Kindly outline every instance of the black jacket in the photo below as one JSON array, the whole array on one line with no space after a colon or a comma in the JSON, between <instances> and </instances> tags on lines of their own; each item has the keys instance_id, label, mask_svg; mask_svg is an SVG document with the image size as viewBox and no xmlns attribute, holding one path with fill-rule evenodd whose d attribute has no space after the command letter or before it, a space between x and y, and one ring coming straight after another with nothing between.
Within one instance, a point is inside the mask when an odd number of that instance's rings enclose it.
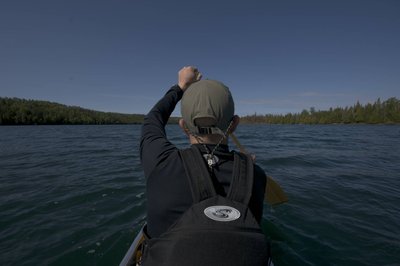
<instances>
[{"instance_id":1,"label":"black jacket","mask_svg":"<svg viewBox=\"0 0 400 266\"><path fill-rule=\"evenodd\" d=\"M165 128L169 118L176 105L182 97L183 92L176 84L164 96L151 110L147 115L144 120L140 145L140 155L142 164L147 182L146 190L147 202L147 232L150 237L157 237L166 232L169 227L191 206L193 201L189 185L178 150L167 138ZM217 193L225 196L229 186L232 175L233 163L233 152L230 152L227 145L220 145L215 153L220 160L214 171L214 183ZM249 206L256 219L260 222L263 210L263 203L266 181L266 177L264 171L255 164L254 171L254 177L253 194L251 198ZM195 144L205 153L205 148L201 145ZM214 145L207 145L213 151ZM198 163L207 163L204 161Z\"/></svg>"}]
</instances>

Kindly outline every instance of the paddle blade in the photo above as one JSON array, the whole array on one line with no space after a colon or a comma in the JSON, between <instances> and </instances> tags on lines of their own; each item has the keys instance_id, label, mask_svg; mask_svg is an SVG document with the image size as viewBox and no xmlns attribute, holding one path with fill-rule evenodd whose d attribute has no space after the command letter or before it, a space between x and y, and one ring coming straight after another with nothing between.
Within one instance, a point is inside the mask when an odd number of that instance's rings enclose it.
<instances>
[{"instance_id":1,"label":"paddle blade","mask_svg":"<svg viewBox=\"0 0 400 266\"><path fill-rule=\"evenodd\" d=\"M270 176L267 176L267 180L266 191L264 200L271 205L275 205L287 202L288 200L287 196L286 195L282 189L278 184L277 182L273 180Z\"/></svg>"}]
</instances>

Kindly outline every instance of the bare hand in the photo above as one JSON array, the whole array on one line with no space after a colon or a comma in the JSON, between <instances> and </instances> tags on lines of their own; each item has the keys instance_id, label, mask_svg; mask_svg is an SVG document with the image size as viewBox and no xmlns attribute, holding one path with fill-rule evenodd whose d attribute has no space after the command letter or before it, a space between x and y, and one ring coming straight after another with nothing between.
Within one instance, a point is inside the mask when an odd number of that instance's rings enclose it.
<instances>
[{"instance_id":1,"label":"bare hand","mask_svg":"<svg viewBox=\"0 0 400 266\"><path fill-rule=\"evenodd\" d=\"M185 66L179 71L178 76L178 86L184 91L193 83L200 80L202 76L198 69L192 66Z\"/></svg>"}]
</instances>

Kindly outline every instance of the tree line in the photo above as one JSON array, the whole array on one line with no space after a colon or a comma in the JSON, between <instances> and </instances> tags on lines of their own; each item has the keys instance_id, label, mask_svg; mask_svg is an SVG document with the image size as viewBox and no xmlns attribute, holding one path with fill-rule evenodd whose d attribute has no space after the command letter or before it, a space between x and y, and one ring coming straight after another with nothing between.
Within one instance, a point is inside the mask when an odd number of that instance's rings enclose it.
<instances>
[{"instance_id":1,"label":"tree line","mask_svg":"<svg viewBox=\"0 0 400 266\"><path fill-rule=\"evenodd\" d=\"M290 113L283 115L276 115L272 114L260 115L257 114L241 117L241 122L248 123L288 124L333 124L337 123L344 124L352 124L359 123L376 124L383 123L387 124L396 123L400 123L400 101L394 97L392 97L383 102L379 99L373 103L370 103L363 105L358 102L354 105L350 107L341 108L341 107L334 108L324 111L319 110L317 111L312 106L309 111L304 109L301 113Z\"/></svg>"},{"instance_id":2,"label":"tree line","mask_svg":"<svg viewBox=\"0 0 400 266\"><path fill-rule=\"evenodd\" d=\"M137 124L143 122L144 115L136 114L126 114L96 111L74 106L67 106L62 104L45 101L31 100L16 98L4 98L0 97L0 125L46 125L69 124Z\"/></svg>"},{"instance_id":3,"label":"tree line","mask_svg":"<svg viewBox=\"0 0 400 266\"><path fill-rule=\"evenodd\" d=\"M140 114L126 114L96 111L74 106L70 106L46 101L30 100L15 98L4 98L0 97L0 125L46 125L69 124L136 124L143 123L144 115ZM400 123L400 100L393 97L383 102L379 99L373 103L363 105L358 102L354 106L342 108L340 107L330 109L325 111L316 110L312 107L308 110L304 110L300 113L290 113L283 115L270 114L262 115L255 114L241 117L241 122L246 123L290 124L327 124L340 123L344 124L357 123L379 124L380 123ZM171 117L169 123L177 123L178 118Z\"/></svg>"}]
</instances>

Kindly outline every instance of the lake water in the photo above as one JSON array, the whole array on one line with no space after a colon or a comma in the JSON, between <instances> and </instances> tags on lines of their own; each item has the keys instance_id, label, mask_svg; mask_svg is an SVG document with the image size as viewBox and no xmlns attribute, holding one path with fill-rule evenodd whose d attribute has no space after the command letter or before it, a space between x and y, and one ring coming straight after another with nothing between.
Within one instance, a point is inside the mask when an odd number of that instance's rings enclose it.
<instances>
[{"instance_id":1,"label":"lake water","mask_svg":"<svg viewBox=\"0 0 400 266\"><path fill-rule=\"evenodd\" d=\"M0 127L0 265L118 265L138 230L145 220L145 182L140 164L138 153L140 126L134 125L124 126L38 126ZM276 265L400 265L400 126L366 125L333 125L317 126L295 125L241 125L237 131L237 136L248 150L256 154L258 163L282 186L289 198L289 203L273 207L265 205L263 226L272 239L274 260ZM171 141L181 147L186 146L186 141L177 125L172 125L166 128Z\"/></svg>"}]
</instances>

